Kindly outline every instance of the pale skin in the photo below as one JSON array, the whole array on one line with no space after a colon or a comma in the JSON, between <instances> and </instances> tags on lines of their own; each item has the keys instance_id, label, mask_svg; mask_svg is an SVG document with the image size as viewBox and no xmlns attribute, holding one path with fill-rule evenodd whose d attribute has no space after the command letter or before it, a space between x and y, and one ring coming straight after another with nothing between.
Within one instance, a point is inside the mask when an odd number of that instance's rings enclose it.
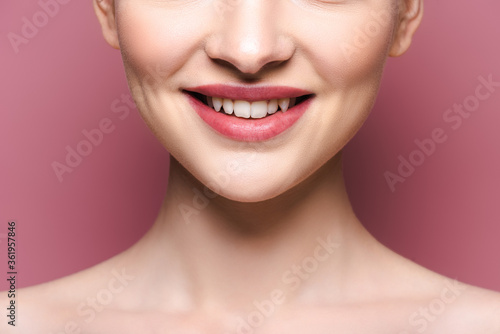
<instances>
[{"instance_id":1,"label":"pale skin","mask_svg":"<svg viewBox=\"0 0 500 334\"><path fill-rule=\"evenodd\" d=\"M500 334L500 294L453 281L397 255L369 235L353 212L344 187L341 165L341 150L365 120L376 96L386 57L405 53L423 16L422 0L230 0L94 0L94 7L108 43L122 52L131 91L142 117L171 155L169 182L162 208L151 230L127 251L86 270L58 280L20 290L18 300L24 311L15 328L7 325L5 319L0 323L1 333L174 333L404 333ZM316 99L307 114L290 130L267 142L246 143L224 138L205 126L182 97L181 88L209 83L222 83L288 85L313 91ZM356 26L362 29L372 23L379 28L362 47L356 45ZM6 295L1 293L2 306L6 304Z\"/></svg>"}]
</instances>

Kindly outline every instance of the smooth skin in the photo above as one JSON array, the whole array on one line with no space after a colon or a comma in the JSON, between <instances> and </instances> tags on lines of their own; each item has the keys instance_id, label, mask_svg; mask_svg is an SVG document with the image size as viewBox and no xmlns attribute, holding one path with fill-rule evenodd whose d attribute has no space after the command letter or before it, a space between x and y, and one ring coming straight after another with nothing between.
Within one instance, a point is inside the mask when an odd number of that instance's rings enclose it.
<instances>
[{"instance_id":1,"label":"smooth skin","mask_svg":"<svg viewBox=\"0 0 500 334\"><path fill-rule=\"evenodd\" d=\"M169 183L161 211L150 231L128 250L87 270L50 282L20 290L18 301L23 310L16 329L0 322L1 333L107 333L180 333L336 333L407 334L411 333L500 334L500 294L461 283L432 272L392 252L370 235L355 216L345 190L341 165L341 150L364 122L374 103L387 57L405 54L422 19L423 0L94 0L94 7L107 43L121 51L131 92L145 122L171 155ZM219 135L200 120L182 93L184 88L213 83L256 85L286 85L313 91L316 96L308 112L290 129L270 141L251 143L237 142ZM372 30L368 40L359 41L359 31ZM2 292L2 306L8 300Z\"/></svg>"}]
</instances>

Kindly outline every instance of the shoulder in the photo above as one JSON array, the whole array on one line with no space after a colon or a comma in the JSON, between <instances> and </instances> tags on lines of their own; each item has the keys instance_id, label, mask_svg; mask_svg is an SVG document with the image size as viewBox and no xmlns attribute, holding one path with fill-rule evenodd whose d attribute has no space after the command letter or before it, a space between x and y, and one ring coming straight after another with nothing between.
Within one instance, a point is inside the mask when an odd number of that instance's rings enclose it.
<instances>
[{"instance_id":1,"label":"shoulder","mask_svg":"<svg viewBox=\"0 0 500 334\"><path fill-rule=\"evenodd\" d=\"M453 301L448 304L445 304L446 308L443 312L443 323L442 325L452 329L455 334L500 334L500 293L493 291L477 287L471 285L461 284L462 288L461 294ZM436 302L435 311L439 307Z\"/></svg>"},{"instance_id":2,"label":"shoulder","mask_svg":"<svg viewBox=\"0 0 500 334\"><path fill-rule=\"evenodd\" d=\"M387 282L385 291L392 297L386 300L395 300L403 312L404 326L407 330L400 334L420 333L435 334L449 333L458 334L500 334L500 293L461 282L455 279L444 276L421 266L399 255L389 256L393 270L389 266L385 267L385 273L389 272L391 277Z\"/></svg>"},{"instance_id":3,"label":"shoulder","mask_svg":"<svg viewBox=\"0 0 500 334\"><path fill-rule=\"evenodd\" d=\"M35 286L17 289L13 292L7 291L0 292L0 305L6 305L9 309L7 313L6 321L3 316L0 325L0 333L11 334L9 333L24 334L30 334L42 331L49 333L51 332L45 325L48 321L59 322L55 319L60 319L61 314L57 307L58 303L53 301L50 297L52 295L49 287L55 285L52 283L46 283Z\"/></svg>"},{"instance_id":4,"label":"shoulder","mask_svg":"<svg viewBox=\"0 0 500 334\"><path fill-rule=\"evenodd\" d=\"M500 293L464 283L441 275L437 275L430 293L426 295L426 298L420 299L418 305L408 319L409 324L413 329L417 329L417 333L426 332L430 334L452 333L455 334L500 334Z\"/></svg>"},{"instance_id":5,"label":"shoulder","mask_svg":"<svg viewBox=\"0 0 500 334\"><path fill-rule=\"evenodd\" d=\"M65 277L48 282L29 287L18 289L15 297L16 313L15 327L3 319L0 324L0 333L33 334L41 333L45 334L52 333L80 333L89 326L100 313L106 309L110 310L114 308L113 304L122 297L122 293L133 278L125 269L114 262L109 260L95 266ZM8 297L7 292L0 292L0 305L8 305L12 299Z\"/></svg>"}]
</instances>

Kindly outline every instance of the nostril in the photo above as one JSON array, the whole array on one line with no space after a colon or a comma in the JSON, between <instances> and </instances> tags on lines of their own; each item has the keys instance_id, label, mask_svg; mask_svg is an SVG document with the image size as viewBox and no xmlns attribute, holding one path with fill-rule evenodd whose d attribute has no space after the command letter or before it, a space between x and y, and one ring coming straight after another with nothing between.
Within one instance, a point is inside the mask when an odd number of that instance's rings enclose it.
<instances>
[{"instance_id":1,"label":"nostril","mask_svg":"<svg viewBox=\"0 0 500 334\"><path fill-rule=\"evenodd\" d=\"M260 38L251 34L248 36L230 36L226 38L221 38L211 37L205 44L205 52L212 64L230 72L245 80L251 80L262 77L263 73L274 70L283 66L291 59L294 53L294 44L290 43L291 47L276 38L264 37Z\"/></svg>"},{"instance_id":2,"label":"nostril","mask_svg":"<svg viewBox=\"0 0 500 334\"><path fill-rule=\"evenodd\" d=\"M270 65L265 63L263 67L254 64L256 63L251 63L250 66L238 65L234 62L227 60L216 58L212 58L213 62L221 67L230 71L239 77L249 83L259 80L259 76L260 76L262 72L268 69L267 65Z\"/></svg>"}]
</instances>

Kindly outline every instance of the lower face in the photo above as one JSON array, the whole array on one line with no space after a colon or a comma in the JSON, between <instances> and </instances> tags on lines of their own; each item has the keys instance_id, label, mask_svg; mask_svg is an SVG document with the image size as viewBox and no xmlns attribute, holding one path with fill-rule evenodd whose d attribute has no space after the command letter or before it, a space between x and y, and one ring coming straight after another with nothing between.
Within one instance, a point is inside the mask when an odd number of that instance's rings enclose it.
<instances>
[{"instance_id":1,"label":"lower face","mask_svg":"<svg viewBox=\"0 0 500 334\"><path fill-rule=\"evenodd\" d=\"M142 117L167 150L198 180L213 191L229 199L244 202L254 202L273 198L303 181L336 155L361 126L368 115L377 94L381 76L394 31L394 1L389 0L153 0L115 0L118 35L130 88Z\"/></svg>"}]
</instances>

